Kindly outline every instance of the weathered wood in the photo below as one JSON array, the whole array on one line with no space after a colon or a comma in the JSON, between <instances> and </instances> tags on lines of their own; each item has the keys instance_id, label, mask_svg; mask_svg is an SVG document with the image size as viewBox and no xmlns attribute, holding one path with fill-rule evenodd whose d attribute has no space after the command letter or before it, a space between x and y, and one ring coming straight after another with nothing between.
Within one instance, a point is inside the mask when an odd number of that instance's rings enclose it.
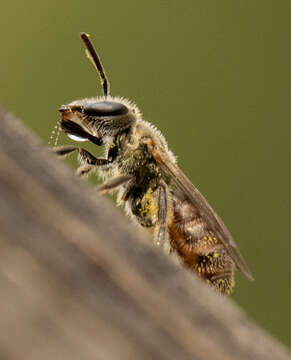
<instances>
[{"instance_id":1,"label":"weathered wood","mask_svg":"<svg viewBox=\"0 0 291 360\"><path fill-rule=\"evenodd\" d=\"M192 274L175 264L158 249L154 248L150 240L131 225L128 221L108 200L97 195L86 182L80 180L39 141L12 116L1 110L0 155L0 342L0 359L63 359L104 359L108 360L151 359L213 359L217 360L262 359L290 359L287 350L257 326L229 299L219 296Z\"/></svg>"}]
</instances>

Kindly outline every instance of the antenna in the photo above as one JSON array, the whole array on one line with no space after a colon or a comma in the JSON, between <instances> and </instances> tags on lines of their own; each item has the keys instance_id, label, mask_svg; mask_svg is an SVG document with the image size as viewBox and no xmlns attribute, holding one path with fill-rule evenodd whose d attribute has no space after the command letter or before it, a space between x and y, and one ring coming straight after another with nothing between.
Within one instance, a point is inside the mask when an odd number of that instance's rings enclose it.
<instances>
[{"instance_id":1,"label":"antenna","mask_svg":"<svg viewBox=\"0 0 291 360\"><path fill-rule=\"evenodd\" d=\"M83 32L80 35L83 42L84 42L86 49L86 54L89 59L95 68L98 72L100 76L101 83L103 88L103 92L105 96L106 97L110 92L110 85L105 73L103 66L99 57L92 43L89 38L89 35Z\"/></svg>"}]
</instances>

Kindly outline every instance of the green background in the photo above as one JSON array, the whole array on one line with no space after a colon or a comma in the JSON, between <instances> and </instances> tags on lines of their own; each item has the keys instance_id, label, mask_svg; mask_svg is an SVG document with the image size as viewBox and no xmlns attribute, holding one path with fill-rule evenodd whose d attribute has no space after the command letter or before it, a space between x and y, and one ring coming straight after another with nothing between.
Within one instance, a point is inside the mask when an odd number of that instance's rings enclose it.
<instances>
[{"instance_id":1,"label":"green background","mask_svg":"<svg viewBox=\"0 0 291 360\"><path fill-rule=\"evenodd\" d=\"M100 53L111 83L112 94L130 98L138 104L146 119L155 124L166 136L169 146L178 157L180 166L199 188L227 224L257 280L250 282L237 273L237 284L233 297L255 320L288 346L291 340L290 291L290 229L287 225L288 200L290 185L287 174L287 126L289 122L287 104L287 79L289 74L287 44L287 7L283 1L258 0L186 1L136 1L132 0L114 1L50 1L46 2L26 0L5 2L1 6L0 103L18 116L46 142L59 116L57 110L60 105L76 99L102 94L92 66L85 57L79 34L81 30L89 33Z\"/></svg>"}]
</instances>

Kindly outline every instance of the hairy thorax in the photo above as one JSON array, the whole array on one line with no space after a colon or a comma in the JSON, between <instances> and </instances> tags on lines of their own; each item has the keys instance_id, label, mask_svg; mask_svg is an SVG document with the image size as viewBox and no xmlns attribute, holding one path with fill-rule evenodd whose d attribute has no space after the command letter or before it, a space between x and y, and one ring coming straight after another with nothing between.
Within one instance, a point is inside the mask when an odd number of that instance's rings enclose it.
<instances>
[{"instance_id":1,"label":"hairy thorax","mask_svg":"<svg viewBox=\"0 0 291 360\"><path fill-rule=\"evenodd\" d=\"M120 205L124 205L128 214L142 226L148 228L152 228L157 224L158 218L158 191L159 183L163 176L159 167L150 153L143 139L146 138L161 142L157 137L155 130L148 126L146 122L141 123L143 124L139 124L132 134L124 134L118 140L119 153L116 159L111 165L100 170L102 177L106 179L123 175L133 175L133 179L118 189L118 201Z\"/></svg>"}]
</instances>

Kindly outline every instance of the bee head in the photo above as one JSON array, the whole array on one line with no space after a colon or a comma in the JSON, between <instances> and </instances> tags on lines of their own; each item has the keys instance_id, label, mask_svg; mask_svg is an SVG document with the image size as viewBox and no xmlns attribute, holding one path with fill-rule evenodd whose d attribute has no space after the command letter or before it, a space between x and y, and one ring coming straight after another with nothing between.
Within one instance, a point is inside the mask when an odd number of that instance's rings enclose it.
<instances>
[{"instance_id":1,"label":"bee head","mask_svg":"<svg viewBox=\"0 0 291 360\"><path fill-rule=\"evenodd\" d=\"M79 141L84 141L89 140L95 144L100 145L109 140L111 141L119 135L126 132L130 132L136 121L139 115L139 110L132 104L123 98L113 97L109 95L110 86L100 59L89 38L86 33L81 33L81 38L85 45L87 56L99 74L103 90L104 96L100 98L96 98L74 101L66 105L62 105L59 110L62 117L61 122L61 126L64 132L73 139Z\"/></svg>"},{"instance_id":2,"label":"bee head","mask_svg":"<svg viewBox=\"0 0 291 360\"><path fill-rule=\"evenodd\" d=\"M139 112L137 108L124 99L109 97L108 96L99 99L94 98L75 101L66 105L62 105L59 110L62 117L61 122L61 126L64 131L70 137L74 140L81 141L89 140L98 145L102 145L107 138L114 138L122 133L129 132L136 121Z\"/></svg>"}]
</instances>

